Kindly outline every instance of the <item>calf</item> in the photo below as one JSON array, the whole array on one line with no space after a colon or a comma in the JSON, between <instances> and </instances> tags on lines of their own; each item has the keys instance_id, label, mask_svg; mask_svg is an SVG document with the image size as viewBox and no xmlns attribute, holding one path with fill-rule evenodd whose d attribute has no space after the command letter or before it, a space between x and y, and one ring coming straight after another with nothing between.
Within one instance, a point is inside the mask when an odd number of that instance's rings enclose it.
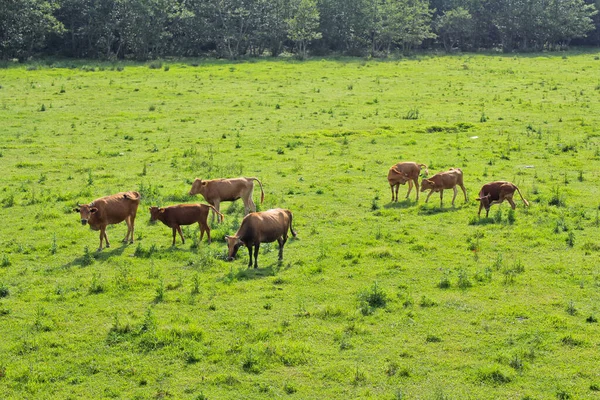
<instances>
[{"instance_id":1,"label":"calf","mask_svg":"<svg viewBox=\"0 0 600 400\"><path fill-rule=\"evenodd\" d=\"M486 218L488 217L491 204L499 204L506 200L509 202L513 210L516 208L513 198L514 192L517 191L525 205L529 206L528 202L522 195L518 187L511 182L503 181L495 181L484 185L481 189L477 201L480 201L478 216L480 216L481 211L485 206L486 212Z\"/></svg>"},{"instance_id":2,"label":"calf","mask_svg":"<svg viewBox=\"0 0 600 400\"><path fill-rule=\"evenodd\" d=\"M448 171L444 171L436 174L428 179L423 179L421 183L421 191L430 190L430 191L426 199L426 203L433 192L440 192L440 207L443 207L443 189L454 189L454 195L452 201L452 206L454 206L454 202L457 195L457 190L456 185L460 186L464 194L465 202L468 202L467 197L466 190L463 183L463 174L461 169L457 168L452 168Z\"/></svg>"},{"instance_id":3,"label":"calf","mask_svg":"<svg viewBox=\"0 0 600 400\"><path fill-rule=\"evenodd\" d=\"M428 170L426 165L413 162L400 162L390 168L387 177L392 193L392 202L398 201L398 195L399 185L408 182L409 186L406 198L407 200L414 184L416 188L416 199L418 202L419 194L419 185L418 180L421 169L424 168L427 175L428 175ZM395 187L395 193L393 192Z\"/></svg>"},{"instance_id":4,"label":"calf","mask_svg":"<svg viewBox=\"0 0 600 400\"><path fill-rule=\"evenodd\" d=\"M254 247L254 268L258 268L257 259L259 251L260 243L272 242L276 240L279 245L279 260L283 260L283 248L287 240L288 228L295 238L296 234L292 227L292 212L286 209L272 209L262 212L249 213L243 220L236 234L232 236L225 236L228 246L228 261L233 260L240 246L244 245L248 248L249 256L249 262L248 267L252 267L252 250Z\"/></svg>"},{"instance_id":5,"label":"calf","mask_svg":"<svg viewBox=\"0 0 600 400\"><path fill-rule=\"evenodd\" d=\"M264 200L264 193L261 182L256 178L243 178L223 179L203 180L196 178L189 193L190 195L201 194L209 204L213 205L220 212L220 202L225 201L234 201L242 197L246 215L251 211L256 211L256 207L252 199L252 195L254 186L254 180L259 183L261 190L261 204Z\"/></svg>"},{"instance_id":6,"label":"calf","mask_svg":"<svg viewBox=\"0 0 600 400\"><path fill-rule=\"evenodd\" d=\"M179 232L182 242L185 243L185 240L180 225L189 225L198 222L200 230L200 242L206 230L209 245L211 243L210 228L207 223L208 214L211 209L216 214L221 217L220 222L223 222L223 214L219 213L212 205L198 204L181 204L172 206L159 208L154 206L149 208L152 222L159 220L167 226L172 228L173 239L172 246L175 246L176 238L176 232Z\"/></svg>"},{"instance_id":7,"label":"calf","mask_svg":"<svg viewBox=\"0 0 600 400\"><path fill-rule=\"evenodd\" d=\"M92 230L100 230L100 244L98 251L102 251L103 238L106 242L106 248L111 247L106 232L106 227L110 224L116 224L126 220L128 229L125 237L123 241L133 243L134 223L138 206L140 202L140 193L133 191L123 192L97 199L90 203L85 205L80 205L74 210L80 213L82 226L88 224Z\"/></svg>"}]
</instances>

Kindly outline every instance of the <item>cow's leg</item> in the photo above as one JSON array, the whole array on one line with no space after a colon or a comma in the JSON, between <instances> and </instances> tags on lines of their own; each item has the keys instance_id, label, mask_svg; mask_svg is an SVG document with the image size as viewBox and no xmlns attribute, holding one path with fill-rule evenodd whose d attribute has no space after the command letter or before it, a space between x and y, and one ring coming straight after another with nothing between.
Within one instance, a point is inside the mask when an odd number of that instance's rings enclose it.
<instances>
[{"instance_id":1,"label":"cow's leg","mask_svg":"<svg viewBox=\"0 0 600 400\"><path fill-rule=\"evenodd\" d=\"M488 218L489 214L490 207L487 207L486 210L486 220Z\"/></svg>"},{"instance_id":2,"label":"cow's leg","mask_svg":"<svg viewBox=\"0 0 600 400\"><path fill-rule=\"evenodd\" d=\"M444 207L443 206L443 189L440 189L440 208Z\"/></svg>"},{"instance_id":3,"label":"cow's leg","mask_svg":"<svg viewBox=\"0 0 600 400\"><path fill-rule=\"evenodd\" d=\"M216 200L210 204L214 206L216 211L219 212L220 212L220 201L218 200ZM215 223L214 222L215 217L215 213L211 213L212 215L211 220L211 224ZM217 216L217 220L218 222L218 218Z\"/></svg>"},{"instance_id":4,"label":"cow's leg","mask_svg":"<svg viewBox=\"0 0 600 400\"><path fill-rule=\"evenodd\" d=\"M174 227L172 229L172 246L175 246L176 238L176 233L177 229L178 228Z\"/></svg>"},{"instance_id":5,"label":"cow's leg","mask_svg":"<svg viewBox=\"0 0 600 400\"><path fill-rule=\"evenodd\" d=\"M206 231L207 235L208 243L209 245L211 243L210 228L207 224L204 224L202 228L201 235L201 241L203 236L204 231Z\"/></svg>"},{"instance_id":6,"label":"cow's leg","mask_svg":"<svg viewBox=\"0 0 600 400\"><path fill-rule=\"evenodd\" d=\"M414 181L416 192L416 201L418 201L419 197L419 191L418 176L416 180L415 178Z\"/></svg>"},{"instance_id":7,"label":"cow's leg","mask_svg":"<svg viewBox=\"0 0 600 400\"><path fill-rule=\"evenodd\" d=\"M101 251L102 249L103 240L105 240L106 244L106 247L109 248L110 246L106 233L106 227L104 226L100 228L100 241L99 248L96 250Z\"/></svg>"},{"instance_id":8,"label":"cow's leg","mask_svg":"<svg viewBox=\"0 0 600 400\"><path fill-rule=\"evenodd\" d=\"M465 200L465 202L468 202L468 200L466 192L466 187L465 189L464 184L462 184L460 185L462 190L464 194Z\"/></svg>"},{"instance_id":9,"label":"cow's leg","mask_svg":"<svg viewBox=\"0 0 600 400\"><path fill-rule=\"evenodd\" d=\"M249 261L248 268L252 267L252 252L253 254L252 248L253 250L252 245L247 245L248 250L249 254Z\"/></svg>"},{"instance_id":10,"label":"cow's leg","mask_svg":"<svg viewBox=\"0 0 600 400\"><path fill-rule=\"evenodd\" d=\"M125 236L123 240L122 241L123 243L127 243L127 241L128 241L131 229L130 217L129 216L125 218L125 220L127 227L127 231Z\"/></svg>"},{"instance_id":11,"label":"cow's leg","mask_svg":"<svg viewBox=\"0 0 600 400\"><path fill-rule=\"evenodd\" d=\"M427 203L430 197L434 192L433 188L428 194L426 198L426 201L425 202Z\"/></svg>"},{"instance_id":12,"label":"cow's leg","mask_svg":"<svg viewBox=\"0 0 600 400\"><path fill-rule=\"evenodd\" d=\"M256 206L254 202L253 201L252 197L252 193L249 194L248 203L248 207L249 211L254 212L256 212Z\"/></svg>"},{"instance_id":13,"label":"cow's leg","mask_svg":"<svg viewBox=\"0 0 600 400\"><path fill-rule=\"evenodd\" d=\"M257 260L259 252L260 242L257 242L254 246L254 267L255 269L259 267L258 266Z\"/></svg>"},{"instance_id":14,"label":"cow's leg","mask_svg":"<svg viewBox=\"0 0 600 400\"><path fill-rule=\"evenodd\" d=\"M454 207L455 199L457 195L457 189L455 185L453 188L454 192L454 194L452 202L452 206Z\"/></svg>"},{"instance_id":15,"label":"cow's leg","mask_svg":"<svg viewBox=\"0 0 600 400\"><path fill-rule=\"evenodd\" d=\"M408 180L408 189L406 197L407 200L409 197L409 195L413 187L413 184L411 180ZM417 195L418 197L418 192Z\"/></svg>"},{"instance_id":16,"label":"cow's leg","mask_svg":"<svg viewBox=\"0 0 600 400\"><path fill-rule=\"evenodd\" d=\"M277 239L279 246L279 259L280 261L283 260L283 249L285 244L287 240L287 237L284 236Z\"/></svg>"},{"instance_id":17,"label":"cow's leg","mask_svg":"<svg viewBox=\"0 0 600 400\"><path fill-rule=\"evenodd\" d=\"M510 204L513 210L516 208L516 205L513 200L512 197L506 197L506 199Z\"/></svg>"},{"instance_id":18,"label":"cow's leg","mask_svg":"<svg viewBox=\"0 0 600 400\"><path fill-rule=\"evenodd\" d=\"M392 197L391 202L394 202L395 201L394 192L394 187L397 185L390 184L390 186Z\"/></svg>"},{"instance_id":19,"label":"cow's leg","mask_svg":"<svg viewBox=\"0 0 600 400\"><path fill-rule=\"evenodd\" d=\"M478 217L480 217L480 214L483 207L483 200L480 200L479 210L478 213Z\"/></svg>"}]
</instances>

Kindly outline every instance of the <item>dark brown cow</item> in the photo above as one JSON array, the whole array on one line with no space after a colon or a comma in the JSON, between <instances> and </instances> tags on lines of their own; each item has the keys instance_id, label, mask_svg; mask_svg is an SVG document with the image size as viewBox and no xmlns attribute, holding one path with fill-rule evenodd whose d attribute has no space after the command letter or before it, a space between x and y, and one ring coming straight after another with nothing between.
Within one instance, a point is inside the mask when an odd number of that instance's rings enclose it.
<instances>
[{"instance_id":1,"label":"dark brown cow","mask_svg":"<svg viewBox=\"0 0 600 400\"><path fill-rule=\"evenodd\" d=\"M430 196L435 192L440 192L440 208L443 204L443 189L454 189L454 195L452 201L452 206L454 206L454 202L457 195L457 190L456 185L460 186L464 194L465 202L468 202L467 197L466 190L463 183L463 174L461 169L457 168L450 168L450 170L437 173L429 179L423 179L421 183L421 191L430 190L425 202L427 203Z\"/></svg>"},{"instance_id":2,"label":"dark brown cow","mask_svg":"<svg viewBox=\"0 0 600 400\"><path fill-rule=\"evenodd\" d=\"M398 195L399 185L408 182L409 186L406 198L408 199L410 193L413 187L413 181L416 188L416 199L418 202L419 194L419 185L418 180L421 169L425 168L426 175L428 175L428 170L426 165L413 162L400 162L390 168L388 174L388 180L392 193L392 202L398 201ZM393 192L395 187L395 193Z\"/></svg>"},{"instance_id":3,"label":"dark brown cow","mask_svg":"<svg viewBox=\"0 0 600 400\"><path fill-rule=\"evenodd\" d=\"M249 262L248 267L252 266L252 249L254 246L254 268L258 267L257 260L260 244L277 241L279 245L279 260L283 260L283 248L287 240L288 228L295 238L296 234L292 227L292 212L286 209L273 209L262 212L256 212L248 214L243 220L236 234L232 236L225 236L228 246L228 261L233 260L240 246L244 245L248 248L249 256Z\"/></svg>"},{"instance_id":4,"label":"dark brown cow","mask_svg":"<svg viewBox=\"0 0 600 400\"><path fill-rule=\"evenodd\" d=\"M491 204L499 204L506 200L509 202L513 210L517 207L513 200L514 191L517 191L525 205L529 206L528 202L522 195L518 187L511 182L503 181L495 181L484 185L481 189L477 201L480 201L478 216L480 216L481 211L485 206L486 212L486 218L488 217Z\"/></svg>"},{"instance_id":5,"label":"dark brown cow","mask_svg":"<svg viewBox=\"0 0 600 400\"><path fill-rule=\"evenodd\" d=\"M264 193L261 182L256 178L243 178L223 179L203 180L196 178L189 193L190 195L201 194L209 204L213 205L220 212L220 202L225 201L234 201L242 197L246 214L256 211L256 207L252 199L254 185L253 181L255 180L259 183L261 190L261 204L264 200Z\"/></svg>"},{"instance_id":6,"label":"dark brown cow","mask_svg":"<svg viewBox=\"0 0 600 400\"><path fill-rule=\"evenodd\" d=\"M182 204L166 207L158 207L154 206L149 208L152 222L159 220L167 226L172 228L173 239L172 246L175 246L176 238L176 232L178 232L183 244L185 241L180 225L189 225L198 222L200 230L200 242L206 230L209 245L211 243L210 228L207 223L208 214L211 209L215 213L221 217L220 222L223 222L223 214L219 213L212 205L198 204Z\"/></svg>"},{"instance_id":7,"label":"dark brown cow","mask_svg":"<svg viewBox=\"0 0 600 400\"><path fill-rule=\"evenodd\" d=\"M106 227L110 224L116 224L126 220L127 226L127 233L123 241L133 243L134 226L134 222L140 200L140 193L133 191L128 192L123 192L97 199L86 205L80 205L74 210L80 213L82 226L88 224L92 230L100 230L100 244L98 251L102 250L103 238L106 242L106 248L111 247L106 232Z\"/></svg>"}]
</instances>

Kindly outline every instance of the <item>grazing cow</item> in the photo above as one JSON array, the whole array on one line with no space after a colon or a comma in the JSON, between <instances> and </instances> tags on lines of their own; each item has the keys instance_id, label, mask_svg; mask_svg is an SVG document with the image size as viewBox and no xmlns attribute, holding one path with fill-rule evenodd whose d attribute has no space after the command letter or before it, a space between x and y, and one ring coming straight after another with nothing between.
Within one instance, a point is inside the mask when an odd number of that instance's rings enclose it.
<instances>
[{"instance_id":1,"label":"grazing cow","mask_svg":"<svg viewBox=\"0 0 600 400\"><path fill-rule=\"evenodd\" d=\"M452 201L452 206L454 206L454 202L457 195L457 190L456 185L460 186L464 194L465 202L468 202L467 197L466 190L463 183L463 174L461 169L457 168L450 168L450 170L437 173L429 179L423 179L421 183L421 191L423 191L431 189L426 199L426 203L433 192L440 192L440 208L443 204L443 189L454 189L454 195Z\"/></svg>"},{"instance_id":2,"label":"grazing cow","mask_svg":"<svg viewBox=\"0 0 600 400\"><path fill-rule=\"evenodd\" d=\"M217 211L220 211L220 202L225 201L234 201L242 197L245 210L245 215L252 211L256 211L256 207L252 199L254 185L253 181L255 180L259 183L261 190L261 204L264 200L264 193L261 182L256 178L243 178L223 179L203 180L196 178L189 193L190 195L201 194L209 204L213 205Z\"/></svg>"},{"instance_id":3,"label":"grazing cow","mask_svg":"<svg viewBox=\"0 0 600 400\"><path fill-rule=\"evenodd\" d=\"M106 227L110 224L117 224L123 221L127 222L127 233L123 241L133 243L134 226L134 222L140 200L140 193L133 191L128 192L123 192L97 199L86 205L80 205L74 210L80 213L82 226L88 224L92 230L100 230L100 244L98 251L102 250L103 238L106 242L106 248L111 247L106 232Z\"/></svg>"},{"instance_id":4,"label":"grazing cow","mask_svg":"<svg viewBox=\"0 0 600 400\"><path fill-rule=\"evenodd\" d=\"M254 268L258 268L257 259L259 251L260 243L267 243L277 240L279 247L279 260L283 260L283 248L287 240L288 228L294 237L297 236L292 227L292 212L286 209L273 209L262 212L257 212L251 213L245 216L236 234L232 236L225 236L228 246L228 261L233 260L240 246L244 245L248 248L249 256L249 262L248 267L252 267L252 249L254 246Z\"/></svg>"},{"instance_id":5,"label":"grazing cow","mask_svg":"<svg viewBox=\"0 0 600 400\"><path fill-rule=\"evenodd\" d=\"M409 186L406 198L408 199L410 193L413 187L413 181L416 188L416 199L418 202L419 194L419 185L418 180L421 169L424 168L427 175L428 175L428 170L426 165L413 162L400 162L390 168L388 174L388 180L392 193L392 202L398 201L398 195L399 185L408 182ZM395 189L395 195L394 192L394 187Z\"/></svg>"},{"instance_id":6,"label":"grazing cow","mask_svg":"<svg viewBox=\"0 0 600 400\"><path fill-rule=\"evenodd\" d=\"M481 189L477 201L480 201L480 205L478 215L479 217L483 206L486 210L486 218L488 217L491 204L499 204L506 200L509 202L513 210L514 210L516 206L513 200L514 191L517 191L525 205L529 206L528 202L522 195L518 187L511 182L503 181L495 181L484 185Z\"/></svg>"},{"instance_id":7,"label":"grazing cow","mask_svg":"<svg viewBox=\"0 0 600 400\"><path fill-rule=\"evenodd\" d=\"M200 232L200 242L206 230L209 245L211 243L210 228L207 223L208 214L211 209L215 213L221 217L220 222L223 222L223 214L217 211L212 205L198 204L182 204L172 206L159 208L154 206L149 208L151 216L151 222L159 220L167 226L172 228L173 239L172 246L175 246L176 238L176 232L179 232L183 245L185 241L180 225L190 225L196 222L199 224Z\"/></svg>"}]
</instances>

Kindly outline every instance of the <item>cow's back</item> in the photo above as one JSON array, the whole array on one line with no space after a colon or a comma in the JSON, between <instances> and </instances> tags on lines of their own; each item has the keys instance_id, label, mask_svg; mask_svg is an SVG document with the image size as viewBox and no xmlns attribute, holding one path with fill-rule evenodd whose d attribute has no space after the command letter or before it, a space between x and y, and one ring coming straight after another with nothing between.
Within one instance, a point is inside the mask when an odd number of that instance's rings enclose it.
<instances>
[{"instance_id":1,"label":"cow's back","mask_svg":"<svg viewBox=\"0 0 600 400\"><path fill-rule=\"evenodd\" d=\"M241 226L236 234L244 243L268 242L272 242L285 235L290 225L290 218L287 210L283 209L274 209L261 212L256 212L248 214L243 220Z\"/></svg>"},{"instance_id":2,"label":"cow's back","mask_svg":"<svg viewBox=\"0 0 600 400\"><path fill-rule=\"evenodd\" d=\"M197 222L203 218L205 221L208 214L208 207L198 204L182 204L171 206L164 208L164 219L170 223L175 223L181 225L190 225Z\"/></svg>"},{"instance_id":3,"label":"cow's back","mask_svg":"<svg viewBox=\"0 0 600 400\"><path fill-rule=\"evenodd\" d=\"M131 215L135 216L140 200L140 196L138 192L131 191L129 192L121 192L113 195L107 196L95 200L91 203L99 210L92 215L96 218L90 219L90 224L93 224L97 222L104 224L113 224L121 222Z\"/></svg>"},{"instance_id":4,"label":"cow's back","mask_svg":"<svg viewBox=\"0 0 600 400\"><path fill-rule=\"evenodd\" d=\"M205 191L203 195L208 202L212 202L213 200L226 201L233 201L242 197L244 193L252 189L253 185L252 181L245 178L234 178L230 179L217 179L208 181Z\"/></svg>"},{"instance_id":5,"label":"cow's back","mask_svg":"<svg viewBox=\"0 0 600 400\"><path fill-rule=\"evenodd\" d=\"M388 178L394 169L403 173L409 177L409 179L418 179L421 169L417 163L413 162L399 162L391 168Z\"/></svg>"}]
</instances>

